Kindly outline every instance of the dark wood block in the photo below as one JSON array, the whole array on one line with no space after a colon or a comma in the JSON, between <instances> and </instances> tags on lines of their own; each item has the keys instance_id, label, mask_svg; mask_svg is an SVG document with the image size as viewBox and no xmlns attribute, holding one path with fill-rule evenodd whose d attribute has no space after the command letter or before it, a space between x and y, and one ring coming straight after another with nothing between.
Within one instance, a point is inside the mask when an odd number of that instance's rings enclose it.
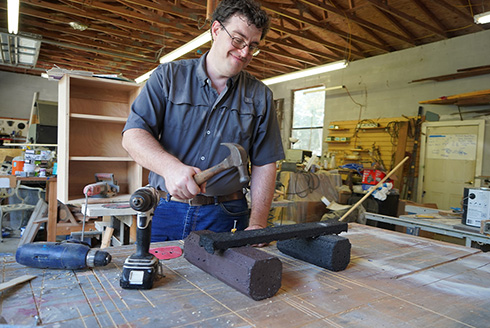
<instances>
[{"instance_id":1,"label":"dark wood block","mask_svg":"<svg viewBox=\"0 0 490 328\"><path fill-rule=\"evenodd\" d=\"M184 242L184 257L191 263L242 293L257 301L274 296L281 286L282 272L282 263L277 257L264 252L250 246L233 248L211 254L199 245L200 237L207 234L213 234L213 232L207 231L200 231L196 232L191 232Z\"/></svg>"}]
</instances>

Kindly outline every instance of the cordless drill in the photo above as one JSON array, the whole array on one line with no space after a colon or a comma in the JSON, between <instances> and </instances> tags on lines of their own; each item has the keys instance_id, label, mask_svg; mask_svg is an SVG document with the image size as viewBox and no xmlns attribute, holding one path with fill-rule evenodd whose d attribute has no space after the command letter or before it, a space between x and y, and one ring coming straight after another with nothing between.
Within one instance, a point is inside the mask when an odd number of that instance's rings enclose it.
<instances>
[{"instance_id":1,"label":"cordless drill","mask_svg":"<svg viewBox=\"0 0 490 328\"><path fill-rule=\"evenodd\" d=\"M120 287L127 289L151 289L154 281L159 273L159 262L157 258L149 252L151 237L151 228L153 212L159 200L159 195L156 189L150 186L146 186L136 190L131 196L129 201L131 208L137 212L137 231L136 252L128 257L124 262L123 269L120 280Z\"/></svg>"}]
</instances>

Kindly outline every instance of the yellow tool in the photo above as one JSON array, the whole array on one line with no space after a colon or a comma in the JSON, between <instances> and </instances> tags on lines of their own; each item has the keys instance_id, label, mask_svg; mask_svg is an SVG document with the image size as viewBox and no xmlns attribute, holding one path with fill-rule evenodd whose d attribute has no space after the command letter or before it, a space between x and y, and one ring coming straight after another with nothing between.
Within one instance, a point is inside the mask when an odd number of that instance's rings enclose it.
<instances>
[{"instance_id":1,"label":"yellow tool","mask_svg":"<svg viewBox=\"0 0 490 328\"><path fill-rule=\"evenodd\" d=\"M237 220L234 220L234 226L232 230L230 231L233 233L234 233L238 230L236 228Z\"/></svg>"},{"instance_id":2,"label":"yellow tool","mask_svg":"<svg viewBox=\"0 0 490 328\"><path fill-rule=\"evenodd\" d=\"M418 214L417 213L416 218L420 218L433 219L435 218L435 216L423 214Z\"/></svg>"}]
</instances>

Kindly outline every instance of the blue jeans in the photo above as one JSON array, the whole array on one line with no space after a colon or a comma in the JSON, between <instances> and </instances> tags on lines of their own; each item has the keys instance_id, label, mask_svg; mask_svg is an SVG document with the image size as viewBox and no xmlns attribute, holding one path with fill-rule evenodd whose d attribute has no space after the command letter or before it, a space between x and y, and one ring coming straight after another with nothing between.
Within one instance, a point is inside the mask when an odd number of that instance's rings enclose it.
<instances>
[{"instance_id":1,"label":"blue jeans","mask_svg":"<svg viewBox=\"0 0 490 328\"><path fill-rule=\"evenodd\" d=\"M243 230L248 226L249 216L249 211L247 202L245 198L216 204L197 206L191 206L186 203L171 201L161 198L159 204L155 210L152 225L151 242L156 242L183 239L188 236L191 231L206 230L217 232L224 232L232 230L236 221L236 226L237 230Z\"/></svg>"}]
</instances>

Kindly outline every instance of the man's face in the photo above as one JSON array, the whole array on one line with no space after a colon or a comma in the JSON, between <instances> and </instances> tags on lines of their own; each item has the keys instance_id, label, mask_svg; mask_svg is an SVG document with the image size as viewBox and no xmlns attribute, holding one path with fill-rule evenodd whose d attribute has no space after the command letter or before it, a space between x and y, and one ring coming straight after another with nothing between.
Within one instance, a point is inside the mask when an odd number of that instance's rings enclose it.
<instances>
[{"instance_id":1,"label":"man's face","mask_svg":"<svg viewBox=\"0 0 490 328\"><path fill-rule=\"evenodd\" d=\"M254 50L250 50L248 45L259 45L262 30L257 29L255 25L249 25L246 19L241 16L234 15L221 25L218 21L213 22L212 29L214 42L212 48L215 60L212 64L220 75L228 77L234 76L244 69L249 64L253 57ZM247 45L242 49L236 48L232 43L232 37L242 40Z\"/></svg>"}]
</instances>

